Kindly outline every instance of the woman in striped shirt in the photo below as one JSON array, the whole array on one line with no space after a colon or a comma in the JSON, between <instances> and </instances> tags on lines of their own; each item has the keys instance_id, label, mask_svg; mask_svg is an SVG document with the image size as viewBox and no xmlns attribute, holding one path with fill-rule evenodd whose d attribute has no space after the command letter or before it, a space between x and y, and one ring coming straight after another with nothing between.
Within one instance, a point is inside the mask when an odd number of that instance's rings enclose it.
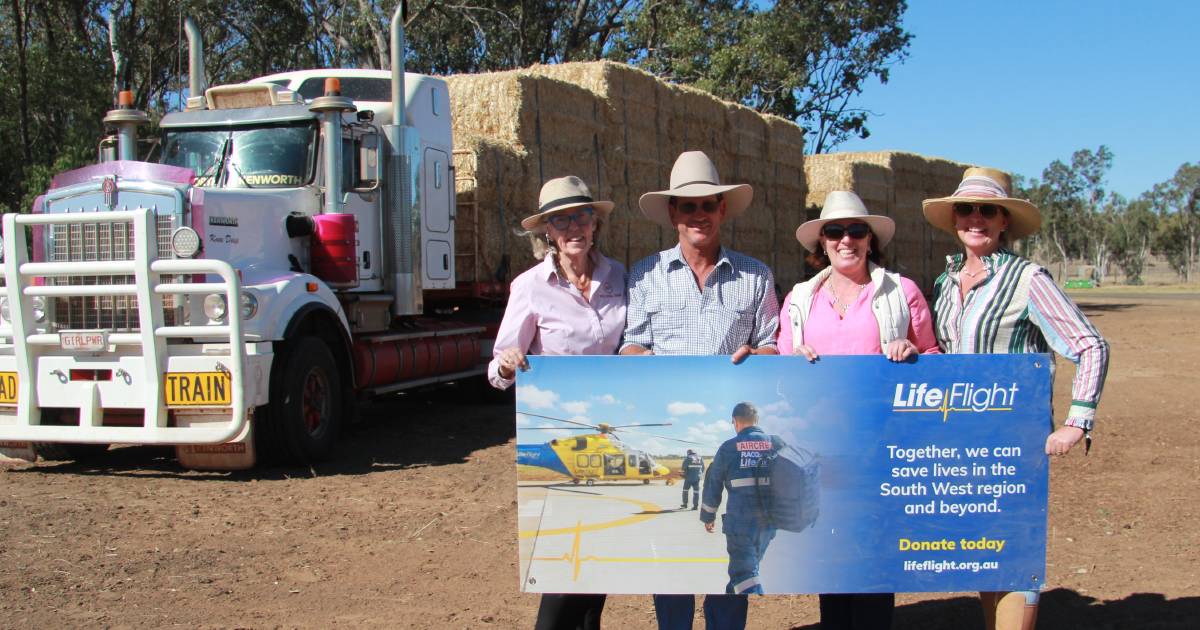
<instances>
[{"instance_id":1,"label":"woman in striped shirt","mask_svg":"<svg viewBox=\"0 0 1200 630\"><path fill-rule=\"evenodd\" d=\"M1009 243L1038 231L1041 223L1040 211L1028 201L1010 198L1011 182L1006 173L989 168L969 168L953 196L923 201L923 213L932 226L957 236L964 252L948 257L947 269L935 282L933 297L934 330L943 353L998 353L1055 352L1078 364L1072 389L1072 402L1063 426L1051 432L1045 443L1046 455L1064 455L1090 432L1108 367L1108 344L1069 297L1054 282L1046 270L1006 249ZM988 629L1032 629L1036 622L1038 591L980 594Z\"/></svg>"}]
</instances>

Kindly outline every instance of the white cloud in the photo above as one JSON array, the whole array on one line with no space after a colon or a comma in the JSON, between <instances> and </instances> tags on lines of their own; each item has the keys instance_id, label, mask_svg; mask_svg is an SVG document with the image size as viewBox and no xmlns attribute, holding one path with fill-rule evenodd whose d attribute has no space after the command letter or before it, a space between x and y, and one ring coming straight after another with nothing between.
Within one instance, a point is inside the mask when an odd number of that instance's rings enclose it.
<instances>
[{"instance_id":1,"label":"white cloud","mask_svg":"<svg viewBox=\"0 0 1200 630\"><path fill-rule=\"evenodd\" d=\"M559 395L551 390L544 390L539 388L534 385L520 386L517 392L517 403L522 404L533 409L549 409L553 408L559 399Z\"/></svg>"},{"instance_id":2,"label":"white cloud","mask_svg":"<svg viewBox=\"0 0 1200 630\"><path fill-rule=\"evenodd\" d=\"M668 445L656 438L648 438L637 442L636 445L629 444L637 449L652 455L659 455L668 454L676 450L673 445Z\"/></svg>"},{"instance_id":3,"label":"white cloud","mask_svg":"<svg viewBox=\"0 0 1200 630\"><path fill-rule=\"evenodd\" d=\"M687 435L686 439L706 443L710 443L715 440L719 441L723 441L734 436L731 422L719 420L715 420L710 422L694 424L687 427Z\"/></svg>"},{"instance_id":4,"label":"white cloud","mask_svg":"<svg viewBox=\"0 0 1200 630\"><path fill-rule=\"evenodd\" d=\"M537 426L539 429L548 429L546 430L537 431L538 434L543 437L544 441L548 441L552 439L570 437L572 432L550 423L543 423Z\"/></svg>"},{"instance_id":5,"label":"white cloud","mask_svg":"<svg viewBox=\"0 0 1200 630\"><path fill-rule=\"evenodd\" d=\"M702 414L707 413L707 409L703 404L696 402L688 402L676 401L667 404L667 412L672 416L679 416L691 414Z\"/></svg>"},{"instance_id":6,"label":"white cloud","mask_svg":"<svg viewBox=\"0 0 1200 630\"><path fill-rule=\"evenodd\" d=\"M569 401L561 403L560 407L568 413L576 415L582 415L587 413L591 405L591 403L583 401Z\"/></svg>"},{"instance_id":7,"label":"white cloud","mask_svg":"<svg viewBox=\"0 0 1200 630\"><path fill-rule=\"evenodd\" d=\"M620 401L610 394L603 394L601 395L593 396L592 399L602 404L613 405L618 404Z\"/></svg>"},{"instance_id":8,"label":"white cloud","mask_svg":"<svg viewBox=\"0 0 1200 630\"><path fill-rule=\"evenodd\" d=\"M767 415L780 415L788 413L792 411L792 408L790 404L787 400L779 400L779 401L765 405L760 410L760 414Z\"/></svg>"}]
</instances>

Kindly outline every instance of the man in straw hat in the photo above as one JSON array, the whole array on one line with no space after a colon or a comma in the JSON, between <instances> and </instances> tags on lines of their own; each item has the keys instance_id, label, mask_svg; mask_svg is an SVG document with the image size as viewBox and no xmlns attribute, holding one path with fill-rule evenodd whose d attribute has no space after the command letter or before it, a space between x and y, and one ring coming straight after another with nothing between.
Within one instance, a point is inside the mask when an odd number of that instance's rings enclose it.
<instances>
[{"instance_id":1,"label":"man in straw hat","mask_svg":"<svg viewBox=\"0 0 1200 630\"><path fill-rule=\"evenodd\" d=\"M933 301L936 337L944 353L1045 353L1051 349L1077 364L1072 390L1072 401L1062 426L1046 437L1045 454L1062 456L1090 433L1107 371L1109 350L1107 342L1068 296L1054 282L1046 270L1006 249L1009 243L1038 231L1041 223L1040 211L1027 200L1012 198L1010 176L991 168L968 168L957 190L949 197L925 200L922 211L931 225L957 237L964 252L949 257L946 271L935 282ZM1036 622L1038 591L981 594L986 626L1003 630L1032 629Z\"/></svg>"},{"instance_id":2,"label":"man in straw hat","mask_svg":"<svg viewBox=\"0 0 1200 630\"><path fill-rule=\"evenodd\" d=\"M705 355L731 355L735 364L752 354L776 354L774 338L778 323L778 306L772 273L762 262L720 246L720 226L738 217L749 207L754 190L747 184L722 185L713 162L701 151L682 152L671 170L669 190L645 193L638 201L644 216L678 234L678 245L637 262L629 274L629 302L622 354ZM707 628L743 628L749 603L745 595L709 595L704 604ZM693 595L658 595L654 596L660 629L691 628L695 602Z\"/></svg>"}]
</instances>

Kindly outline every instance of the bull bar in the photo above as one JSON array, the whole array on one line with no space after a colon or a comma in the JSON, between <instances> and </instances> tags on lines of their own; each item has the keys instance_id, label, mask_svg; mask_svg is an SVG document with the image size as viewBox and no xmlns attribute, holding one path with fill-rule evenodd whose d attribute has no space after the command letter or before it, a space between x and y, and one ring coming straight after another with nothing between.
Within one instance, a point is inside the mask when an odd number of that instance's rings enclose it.
<instances>
[{"instance_id":1,"label":"bull bar","mask_svg":"<svg viewBox=\"0 0 1200 630\"><path fill-rule=\"evenodd\" d=\"M0 440L93 443L182 444L212 444L228 442L243 433L247 423L245 379L247 361L240 310L240 279L230 263L205 259L157 259L154 212L146 207L132 210L2 216L5 291L9 304L9 320L0 324L0 339L11 339L17 379L16 415L0 415ZM107 346L141 345L143 426L102 426L103 416L97 382L76 382L83 398L66 406L79 408L79 425L43 425L37 398L37 370L42 347L61 347L60 333L38 331L31 298L38 297L86 296L137 296L139 331L108 333ZM170 426L164 386L168 355L168 338L228 339L229 355L207 355L224 361L230 377L230 420L189 426ZM128 222L133 224L134 259L79 262L29 262L26 226ZM225 295L227 324L165 326L162 297L166 295ZM27 282L32 277L60 277L73 275L108 276L134 276L134 284L82 285L44 285ZM161 282L161 276L175 274L186 277L196 274L218 275L222 282Z\"/></svg>"}]
</instances>

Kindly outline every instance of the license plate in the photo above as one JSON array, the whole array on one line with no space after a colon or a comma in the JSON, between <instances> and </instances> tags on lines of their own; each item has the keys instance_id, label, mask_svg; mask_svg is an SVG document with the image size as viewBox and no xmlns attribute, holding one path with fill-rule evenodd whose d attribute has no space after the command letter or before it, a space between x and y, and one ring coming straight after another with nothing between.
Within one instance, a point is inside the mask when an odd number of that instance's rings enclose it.
<instances>
[{"instance_id":1,"label":"license plate","mask_svg":"<svg viewBox=\"0 0 1200 630\"><path fill-rule=\"evenodd\" d=\"M18 375L14 372L0 372L0 404L17 404L17 395Z\"/></svg>"},{"instance_id":2,"label":"license plate","mask_svg":"<svg viewBox=\"0 0 1200 630\"><path fill-rule=\"evenodd\" d=\"M61 349L71 351L104 351L107 347L107 334L103 331L64 331L60 333L60 345Z\"/></svg>"},{"instance_id":3,"label":"license plate","mask_svg":"<svg viewBox=\"0 0 1200 630\"><path fill-rule=\"evenodd\" d=\"M176 373L167 373L164 378L164 385L166 404L173 407L184 406L227 406L231 404L231 379L228 373L220 372L180 372Z\"/></svg>"}]
</instances>

